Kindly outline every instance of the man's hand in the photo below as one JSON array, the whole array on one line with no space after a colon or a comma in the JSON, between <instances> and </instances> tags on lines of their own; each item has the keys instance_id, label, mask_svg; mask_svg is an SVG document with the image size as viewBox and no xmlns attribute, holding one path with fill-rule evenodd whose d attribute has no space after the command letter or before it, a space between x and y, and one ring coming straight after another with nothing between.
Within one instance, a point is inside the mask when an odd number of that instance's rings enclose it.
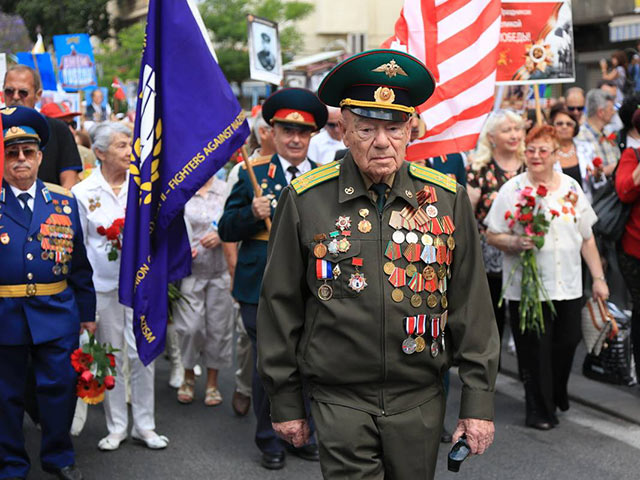
<instances>
[{"instance_id":1,"label":"man's hand","mask_svg":"<svg viewBox=\"0 0 640 480\"><path fill-rule=\"evenodd\" d=\"M255 218L262 220L270 216L271 211L270 200L269 196L263 196L259 197L254 197L252 201L252 212Z\"/></svg>"},{"instance_id":2,"label":"man's hand","mask_svg":"<svg viewBox=\"0 0 640 480\"><path fill-rule=\"evenodd\" d=\"M200 242L204 248L211 249L217 247L221 244L221 240L217 232L209 232L202 237Z\"/></svg>"},{"instance_id":3,"label":"man's hand","mask_svg":"<svg viewBox=\"0 0 640 480\"><path fill-rule=\"evenodd\" d=\"M310 435L310 430L307 422L304 418L295 420L278 423L272 423L272 426L277 435L295 447L300 448L308 443Z\"/></svg>"},{"instance_id":4,"label":"man's hand","mask_svg":"<svg viewBox=\"0 0 640 480\"><path fill-rule=\"evenodd\" d=\"M453 444L457 441L462 434L466 434L467 441L471 450L471 454L476 455L482 455L493 442L495 429L493 421L477 419L460 419L456 429L453 434Z\"/></svg>"},{"instance_id":5,"label":"man's hand","mask_svg":"<svg viewBox=\"0 0 640 480\"><path fill-rule=\"evenodd\" d=\"M94 335L97 327L96 322L81 322L80 328L80 332L78 333L82 334L85 330L90 334Z\"/></svg>"}]
</instances>

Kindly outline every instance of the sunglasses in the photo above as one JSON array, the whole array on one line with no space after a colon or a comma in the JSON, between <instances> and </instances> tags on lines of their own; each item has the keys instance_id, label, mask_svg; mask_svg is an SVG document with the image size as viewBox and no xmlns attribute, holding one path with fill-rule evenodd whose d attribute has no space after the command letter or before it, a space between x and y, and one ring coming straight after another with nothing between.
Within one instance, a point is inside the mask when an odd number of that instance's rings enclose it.
<instances>
[{"instance_id":1,"label":"sunglasses","mask_svg":"<svg viewBox=\"0 0 640 480\"><path fill-rule=\"evenodd\" d=\"M585 106L567 106L567 109L570 111L575 111L580 112L584 111Z\"/></svg>"},{"instance_id":2,"label":"sunglasses","mask_svg":"<svg viewBox=\"0 0 640 480\"><path fill-rule=\"evenodd\" d=\"M554 126L557 127L574 127L575 125L575 123L574 122L570 122L558 121L559 122L554 122Z\"/></svg>"},{"instance_id":3,"label":"sunglasses","mask_svg":"<svg viewBox=\"0 0 640 480\"><path fill-rule=\"evenodd\" d=\"M5 98L11 98L15 95L16 89L10 87L6 87L4 91ZM18 89L17 91L20 98L24 99L28 97L30 93L29 90L23 89Z\"/></svg>"},{"instance_id":4,"label":"sunglasses","mask_svg":"<svg viewBox=\"0 0 640 480\"><path fill-rule=\"evenodd\" d=\"M76 120L73 120L65 122L66 124L74 129L77 129L77 122Z\"/></svg>"},{"instance_id":5,"label":"sunglasses","mask_svg":"<svg viewBox=\"0 0 640 480\"><path fill-rule=\"evenodd\" d=\"M37 152L36 148L30 147L18 147L16 148L9 148L5 150L5 158L10 161L14 161L18 160L20 156L20 151L27 160L32 160L36 158Z\"/></svg>"},{"instance_id":6,"label":"sunglasses","mask_svg":"<svg viewBox=\"0 0 640 480\"><path fill-rule=\"evenodd\" d=\"M334 129L338 127L338 123L328 122L324 125L328 128Z\"/></svg>"}]
</instances>

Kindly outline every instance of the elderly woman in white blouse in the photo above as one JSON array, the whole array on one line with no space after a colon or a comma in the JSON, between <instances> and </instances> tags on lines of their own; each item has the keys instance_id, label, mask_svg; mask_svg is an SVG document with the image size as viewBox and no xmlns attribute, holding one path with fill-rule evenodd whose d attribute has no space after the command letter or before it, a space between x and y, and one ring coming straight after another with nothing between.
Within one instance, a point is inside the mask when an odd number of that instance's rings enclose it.
<instances>
[{"instance_id":1,"label":"elderly woman in white blouse","mask_svg":"<svg viewBox=\"0 0 640 480\"><path fill-rule=\"evenodd\" d=\"M554 150L558 147L554 127L546 125L535 127L527 134L525 154L527 171L513 178L503 185L485 220L488 230L487 241L504 251L503 264L503 281L506 286L513 267L519 260L520 252L534 248L533 241L524 235L520 225L511 226L506 216L508 211L513 211L522 190L531 186L535 192L541 184L549 190L544 201L550 212L554 209L558 215L552 219L543 247L534 251L542 283L556 311L556 315L543 303L545 333L528 332L521 333L519 327L520 271L516 271L504 294L509 303L509 312L517 350L519 365L525 389L526 407L526 425L541 430L549 430L558 424L556 407L565 412L569 407L567 388L574 352L581 338L580 322L583 292L581 278L581 255L585 261L593 279L592 291L594 298L608 299L609 293L592 230L597 218L578 183L571 177L554 170Z\"/></svg>"},{"instance_id":2,"label":"elderly woman in white blouse","mask_svg":"<svg viewBox=\"0 0 640 480\"><path fill-rule=\"evenodd\" d=\"M128 436L128 416L125 387L122 371L124 353L128 356L131 374L131 398L133 422L132 437L144 443L149 449L164 449L168 443L168 438L155 432L154 407L154 364L145 367L139 359L132 327L132 310L120 304L118 300L118 286L122 236L119 230L124 223L131 149L131 131L121 123L107 122L96 125L92 130L93 150L100 163L99 168L95 168L89 177L73 187L72 191L77 198L88 257L94 271L93 280L96 289L98 324L96 335L98 341L107 342L120 351L115 353L117 374L115 388L106 393L104 404L108 435L98 442L99 449L107 451L117 449Z\"/></svg>"}]
</instances>

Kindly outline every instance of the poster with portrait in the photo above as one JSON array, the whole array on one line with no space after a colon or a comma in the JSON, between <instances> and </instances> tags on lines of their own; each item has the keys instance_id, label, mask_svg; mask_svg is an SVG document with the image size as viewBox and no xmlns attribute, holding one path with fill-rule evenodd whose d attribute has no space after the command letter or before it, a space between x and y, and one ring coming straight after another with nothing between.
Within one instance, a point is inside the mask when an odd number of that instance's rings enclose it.
<instances>
[{"instance_id":1,"label":"poster with portrait","mask_svg":"<svg viewBox=\"0 0 640 480\"><path fill-rule=\"evenodd\" d=\"M571 0L531 0L526 2L520 1L502 0L502 11L500 41L498 47L497 84L512 85L566 83L575 83L574 48L571 7Z\"/></svg>"},{"instance_id":2,"label":"poster with portrait","mask_svg":"<svg viewBox=\"0 0 640 480\"><path fill-rule=\"evenodd\" d=\"M283 76L282 65L282 61L277 23L251 15L247 15L248 31L248 37L250 68L250 79L256 80L278 85L281 83Z\"/></svg>"}]
</instances>

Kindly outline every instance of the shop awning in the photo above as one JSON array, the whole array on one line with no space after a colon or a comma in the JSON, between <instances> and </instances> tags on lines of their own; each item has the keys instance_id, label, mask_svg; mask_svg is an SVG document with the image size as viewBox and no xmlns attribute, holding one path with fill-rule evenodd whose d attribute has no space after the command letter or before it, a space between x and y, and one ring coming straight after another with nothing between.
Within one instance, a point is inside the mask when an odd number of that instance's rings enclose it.
<instances>
[{"instance_id":1,"label":"shop awning","mask_svg":"<svg viewBox=\"0 0 640 480\"><path fill-rule=\"evenodd\" d=\"M614 17L609 24L610 42L619 42L640 39L640 15L627 15L623 16Z\"/></svg>"}]
</instances>

